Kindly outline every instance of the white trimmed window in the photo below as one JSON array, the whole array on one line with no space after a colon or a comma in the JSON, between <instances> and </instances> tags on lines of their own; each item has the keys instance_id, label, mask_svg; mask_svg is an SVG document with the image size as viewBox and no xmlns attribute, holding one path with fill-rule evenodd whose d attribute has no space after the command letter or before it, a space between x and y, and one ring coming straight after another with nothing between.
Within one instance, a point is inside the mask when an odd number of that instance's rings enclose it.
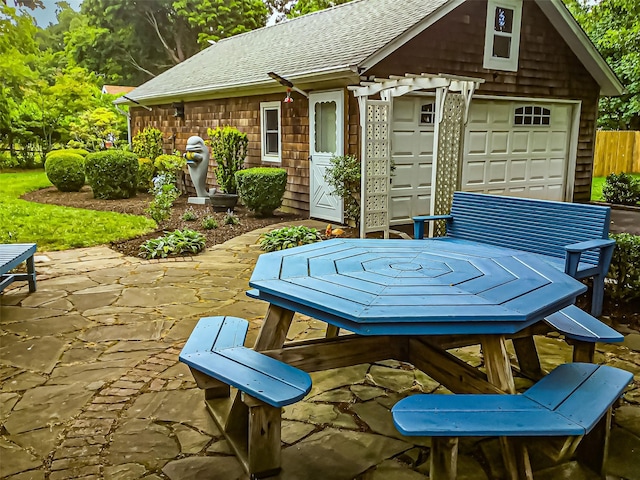
<instances>
[{"instance_id":1,"label":"white trimmed window","mask_svg":"<svg viewBox=\"0 0 640 480\"><path fill-rule=\"evenodd\" d=\"M522 9L522 0L488 0L483 67L487 69L510 71L517 71L519 50Z\"/></svg>"},{"instance_id":2,"label":"white trimmed window","mask_svg":"<svg viewBox=\"0 0 640 480\"><path fill-rule=\"evenodd\" d=\"M261 112L261 145L262 161L267 162L281 162L281 104L278 100L273 102L261 102L260 106Z\"/></svg>"}]
</instances>

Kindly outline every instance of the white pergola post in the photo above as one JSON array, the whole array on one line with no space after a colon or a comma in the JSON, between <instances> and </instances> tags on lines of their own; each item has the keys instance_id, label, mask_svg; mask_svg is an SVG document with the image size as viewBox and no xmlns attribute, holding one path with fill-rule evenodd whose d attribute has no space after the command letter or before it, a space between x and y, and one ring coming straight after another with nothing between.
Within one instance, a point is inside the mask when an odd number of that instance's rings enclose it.
<instances>
[{"instance_id":1,"label":"white pergola post","mask_svg":"<svg viewBox=\"0 0 640 480\"><path fill-rule=\"evenodd\" d=\"M361 82L360 86L348 87L358 100L360 110L362 179L361 188L361 204L360 235L363 239L370 232L383 231L386 239L389 234L389 209L391 162L391 115L393 98L416 91L436 90L437 117L435 124L432 182L431 214L449 213L454 190L459 187L464 136L464 130L473 93L483 79L445 75L429 75L424 73L419 75L391 76L387 79L375 79L369 82ZM372 100L368 97L379 95L382 100ZM430 227L430 236L433 231Z\"/></svg>"}]
</instances>

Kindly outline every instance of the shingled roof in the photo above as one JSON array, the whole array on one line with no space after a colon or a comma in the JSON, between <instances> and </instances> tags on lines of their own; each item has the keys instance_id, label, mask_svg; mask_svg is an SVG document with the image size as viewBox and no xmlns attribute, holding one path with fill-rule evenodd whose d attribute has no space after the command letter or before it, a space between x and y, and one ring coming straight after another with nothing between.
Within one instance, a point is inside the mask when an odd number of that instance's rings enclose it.
<instances>
[{"instance_id":1,"label":"shingled roof","mask_svg":"<svg viewBox=\"0 0 640 480\"><path fill-rule=\"evenodd\" d=\"M292 81L308 79L330 73L358 75L389 49L391 45L398 46L459 5L466 0L355 0L351 2L222 40L147 82L116 102L132 101L149 104L175 99L195 98L240 88L256 88L277 85L267 74L272 71ZM602 94L613 95L623 93L622 85L560 0L535 0L600 85Z\"/></svg>"},{"instance_id":2,"label":"shingled roof","mask_svg":"<svg viewBox=\"0 0 640 480\"><path fill-rule=\"evenodd\" d=\"M330 71L346 71L356 68L358 64L447 3L452 0L355 0L351 2L222 40L142 85L127 96L138 101L209 92L236 86L245 86L274 82L266 73L273 71L287 78Z\"/></svg>"}]
</instances>

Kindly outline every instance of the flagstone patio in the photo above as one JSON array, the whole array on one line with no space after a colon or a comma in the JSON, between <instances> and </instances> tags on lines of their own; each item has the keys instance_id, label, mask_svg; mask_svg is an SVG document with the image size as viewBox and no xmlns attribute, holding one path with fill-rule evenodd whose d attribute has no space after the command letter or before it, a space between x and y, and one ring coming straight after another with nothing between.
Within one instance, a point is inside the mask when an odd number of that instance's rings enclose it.
<instances>
[{"instance_id":1,"label":"flagstone patio","mask_svg":"<svg viewBox=\"0 0 640 480\"><path fill-rule=\"evenodd\" d=\"M255 242L261 232L256 231L215 247L194 258L175 261L146 261L121 255L104 246L37 255L38 291L29 295L27 286L17 283L0 295L0 425L0 478L20 480L61 479L155 480L242 479L247 477L205 409L202 390L197 389L187 367L178 362L178 354L200 316L233 315L250 320L249 343L255 338L267 305L244 295L259 250ZM277 478L284 480L384 480L428 478L429 439L404 438L393 427L389 408L408 392L438 392L444 388L409 365L394 360L313 374L313 389L304 400L283 410L283 471ZM627 333L624 345L598 345L596 361L633 371L636 379L615 415L607 473L613 478L640 479L640 334ZM497 439L469 439L462 441L459 479L500 478L503 472ZM540 448L531 455L537 479L595 479L600 477L573 461L555 466ZM545 369L571 360L571 350L559 337L538 338L538 345ZM324 323L298 314L288 340L322 336ZM457 353L481 366L480 348L470 347ZM519 378L518 387L527 387L528 381ZM321 229L325 225L306 221Z\"/></svg>"}]
</instances>

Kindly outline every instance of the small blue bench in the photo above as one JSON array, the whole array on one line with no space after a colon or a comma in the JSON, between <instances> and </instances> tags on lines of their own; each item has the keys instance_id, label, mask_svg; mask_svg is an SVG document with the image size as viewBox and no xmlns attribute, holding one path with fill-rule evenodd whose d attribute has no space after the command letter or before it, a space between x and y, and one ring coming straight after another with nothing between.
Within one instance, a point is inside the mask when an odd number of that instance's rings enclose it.
<instances>
[{"instance_id":1,"label":"small blue bench","mask_svg":"<svg viewBox=\"0 0 640 480\"><path fill-rule=\"evenodd\" d=\"M604 292L604 282L612 258L615 241L608 238L610 219L610 207L520 198L455 191L450 215L414 216L414 238L423 239L426 221L446 220L446 241L463 242L487 244L537 254L550 264L577 279L593 278L593 288L591 314L597 317L601 315Z\"/></svg>"},{"instance_id":2,"label":"small blue bench","mask_svg":"<svg viewBox=\"0 0 640 480\"><path fill-rule=\"evenodd\" d=\"M572 363L559 366L521 395L479 394L459 394L455 395L423 394L407 397L396 404L391 410L396 428L404 435L433 437L431 479L455 478L455 459L457 455L457 438L469 436L533 437L576 436L581 438L589 450L586 459L589 466L601 469L605 459L608 432L610 424L611 407L634 377L630 372L611 367L582 363ZM519 444L524 450L519 458L520 467L527 471L528 457L524 443ZM597 427L596 440L589 442L585 436Z\"/></svg>"},{"instance_id":3,"label":"small blue bench","mask_svg":"<svg viewBox=\"0 0 640 480\"><path fill-rule=\"evenodd\" d=\"M36 244L0 244L0 293L10 284L15 281L28 281L29 285L29 292L36 292L36 276L34 262L34 256L37 246ZM24 262L26 262L27 268L27 273L8 273L12 270Z\"/></svg>"},{"instance_id":4,"label":"small blue bench","mask_svg":"<svg viewBox=\"0 0 640 480\"><path fill-rule=\"evenodd\" d=\"M231 396L229 386L235 387L241 394L241 402L234 402L232 409L242 405L241 411L228 414L235 424L219 425L226 433L233 449L251 478L261 478L274 475L280 470L281 407L300 401L311 390L311 378L307 373L244 346L249 323L242 318L217 316L201 318L189 338L179 356L180 361L189 366L199 387L205 389L205 400Z\"/></svg>"}]
</instances>

